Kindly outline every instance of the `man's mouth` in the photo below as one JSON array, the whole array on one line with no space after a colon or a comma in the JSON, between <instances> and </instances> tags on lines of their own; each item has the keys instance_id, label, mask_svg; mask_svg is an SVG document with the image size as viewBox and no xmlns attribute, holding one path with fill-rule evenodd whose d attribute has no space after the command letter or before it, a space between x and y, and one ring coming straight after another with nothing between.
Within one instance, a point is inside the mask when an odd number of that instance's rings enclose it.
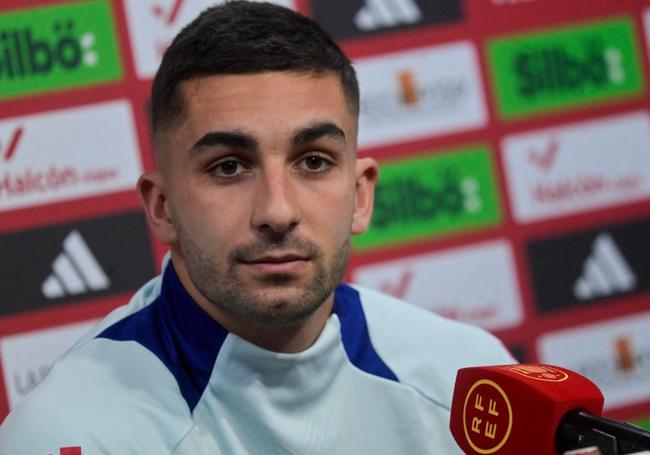
<instances>
[{"instance_id":1,"label":"man's mouth","mask_svg":"<svg viewBox=\"0 0 650 455\"><path fill-rule=\"evenodd\" d=\"M310 260L309 256L291 253L275 253L271 254L266 254L258 257L242 260L243 264L255 271L262 274L293 274L299 272Z\"/></svg>"}]
</instances>

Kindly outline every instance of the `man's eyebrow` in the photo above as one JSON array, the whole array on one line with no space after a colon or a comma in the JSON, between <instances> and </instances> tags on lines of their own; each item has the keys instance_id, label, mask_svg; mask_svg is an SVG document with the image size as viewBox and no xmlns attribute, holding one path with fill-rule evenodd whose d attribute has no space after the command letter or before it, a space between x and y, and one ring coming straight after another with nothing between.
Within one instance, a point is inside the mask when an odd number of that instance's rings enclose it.
<instances>
[{"instance_id":1,"label":"man's eyebrow","mask_svg":"<svg viewBox=\"0 0 650 455\"><path fill-rule=\"evenodd\" d=\"M219 145L228 147L255 151L258 147L258 143L256 139L249 135L244 133L229 131L214 131L206 134L197 141L192 148L192 154L196 153L200 148L205 146L210 147L219 146Z\"/></svg>"},{"instance_id":2,"label":"man's eyebrow","mask_svg":"<svg viewBox=\"0 0 650 455\"><path fill-rule=\"evenodd\" d=\"M345 134L341 128L331 122L320 122L309 126L300 130L293 136L293 145L302 145L316 140L322 137L328 137L345 142Z\"/></svg>"}]
</instances>

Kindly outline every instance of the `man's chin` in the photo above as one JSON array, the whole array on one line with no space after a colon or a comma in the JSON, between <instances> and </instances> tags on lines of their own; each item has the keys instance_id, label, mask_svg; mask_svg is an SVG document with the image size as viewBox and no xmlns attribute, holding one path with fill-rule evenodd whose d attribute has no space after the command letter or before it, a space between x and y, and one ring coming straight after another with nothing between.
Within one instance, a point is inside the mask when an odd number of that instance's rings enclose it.
<instances>
[{"instance_id":1,"label":"man's chin","mask_svg":"<svg viewBox=\"0 0 650 455\"><path fill-rule=\"evenodd\" d=\"M315 312L328 298L317 298L305 290L305 287L287 286L274 286L269 288L255 291L249 294L249 310L247 315L240 315L252 322L273 325L281 325L295 323L305 320Z\"/></svg>"}]
</instances>

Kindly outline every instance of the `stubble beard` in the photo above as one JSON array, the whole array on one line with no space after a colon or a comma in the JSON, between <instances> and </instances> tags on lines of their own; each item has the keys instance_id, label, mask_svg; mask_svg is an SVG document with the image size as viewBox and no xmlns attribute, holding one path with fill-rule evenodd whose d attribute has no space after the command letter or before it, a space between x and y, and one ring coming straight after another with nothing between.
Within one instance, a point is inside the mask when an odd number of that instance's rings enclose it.
<instances>
[{"instance_id":1,"label":"stubble beard","mask_svg":"<svg viewBox=\"0 0 650 455\"><path fill-rule=\"evenodd\" d=\"M344 276L350 252L349 237L341 244L328 264L321 248L313 242L300 239L294 236L283 237L272 241L260 240L238 247L229 254L225 266L221 266L215 255L200 247L180 226L176 226L180 246L189 276L196 289L212 304L243 321L266 325L286 325L302 321L315 312L334 291ZM308 255L315 267L315 273L312 279L305 285L300 286L292 283L293 277L285 275L273 275L259 281L265 285L263 291L252 292L237 273L238 261L244 258L252 258L274 251L291 251ZM287 288L293 288L289 296L286 292Z\"/></svg>"}]
</instances>

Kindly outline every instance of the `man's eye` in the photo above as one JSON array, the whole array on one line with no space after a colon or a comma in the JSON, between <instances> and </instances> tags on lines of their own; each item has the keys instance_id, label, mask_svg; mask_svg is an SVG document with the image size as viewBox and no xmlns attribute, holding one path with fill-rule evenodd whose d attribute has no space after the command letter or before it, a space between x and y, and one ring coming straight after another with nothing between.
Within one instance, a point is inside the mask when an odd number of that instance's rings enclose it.
<instances>
[{"instance_id":1,"label":"man's eye","mask_svg":"<svg viewBox=\"0 0 650 455\"><path fill-rule=\"evenodd\" d=\"M238 160L229 159L216 164L216 165L211 168L211 174L221 177L233 177L239 175L245 171L244 167Z\"/></svg>"},{"instance_id":2,"label":"man's eye","mask_svg":"<svg viewBox=\"0 0 650 455\"><path fill-rule=\"evenodd\" d=\"M310 155L303 159L300 164L300 167L304 170L311 172L323 172L327 170L332 166L330 162L323 157L319 155Z\"/></svg>"}]
</instances>

